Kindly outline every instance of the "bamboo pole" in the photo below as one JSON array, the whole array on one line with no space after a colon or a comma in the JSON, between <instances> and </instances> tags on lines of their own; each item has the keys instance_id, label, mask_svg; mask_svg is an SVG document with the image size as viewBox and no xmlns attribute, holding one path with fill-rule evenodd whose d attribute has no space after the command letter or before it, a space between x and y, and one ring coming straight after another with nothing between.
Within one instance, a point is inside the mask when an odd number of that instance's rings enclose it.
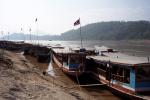
<instances>
[{"instance_id":1,"label":"bamboo pole","mask_svg":"<svg viewBox=\"0 0 150 100\"><path fill-rule=\"evenodd\" d=\"M81 48L83 48L82 38L81 29L81 20L80 22L80 32L81 44ZM80 18L79 19L80 21Z\"/></svg>"},{"instance_id":2,"label":"bamboo pole","mask_svg":"<svg viewBox=\"0 0 150 100\"><path fill-rule=\"evenodd\" d=\"M32 45L31 33L31 28L29 29L30 35L30 41Z\"/></svg>"}]
</instances>

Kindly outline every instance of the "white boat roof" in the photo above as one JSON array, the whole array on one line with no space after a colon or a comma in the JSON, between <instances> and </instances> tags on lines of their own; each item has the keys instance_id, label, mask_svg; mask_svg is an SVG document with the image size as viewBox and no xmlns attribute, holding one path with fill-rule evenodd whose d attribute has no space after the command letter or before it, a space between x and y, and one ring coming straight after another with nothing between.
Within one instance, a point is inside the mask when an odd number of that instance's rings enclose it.
<instances>
[{"instance_id":1,"label":"white boat roof","mask_svg":"<svg viewBox=\"0 0 150 100\"><path fill-rule=\"evenodd\" d=\"M102 51L108 51L106 50L111 49L105 46L95 46L95 48L94 46L95 50Z\"/></svg>"},{"instance_id":2,"label":"white boat roof","mask_svg":"<svg viewBox=\"0 0 150 100\"><path fill-rule=\"evenodd\" d=\"M82 48L78 47L75 47L70 49L74 50L80 50ZM95 49L86 47L85 49L88 51L88 50L92 50L91 51ZM83 47L83 49L84 49L84 48Z\"/></svg>"},{"instance_id":3,"label":"white boat roof","mask_svg":"<svg viewBox=\"0 0 150 100\"><path fill-rule=\"evenodd\" d=\"M63 48L52 48L52 50L56 53L62 53L64 54L67 53L65 54L70 53L76 53L70 48L65 48L67 47Z\"/></svg>"},{"instance_id":4,"label":"white boat roof","mask_svg":"<svg viewBox=\"0 0 150 100\"><path fill-rule=\"evenodd\" d=\"M138 64L149 63L150 65L150 60L149 62L147 57L140 57L132 56L120 53L102 53L106 56L97 55L99 56L88 56L86 57L91 58L95 60L104 61L110 61L115 63L128 64L133 65Z\"/></svg>"},{"instance_id":5,"label":"white boat roof","mask_svg":"<svg viewBox=\"0 0 150 100\"><path fill-rule=\"evenodd\" d=\"M82 48L76 47L72 48L68 47L63 47L65 48L59 47L61 48L57 47L52 47L52 50L57 53L75 53L76 50L80 50ZM86 50L92 50L94 49L86 48Z\"/></svg>"}]
</instances>

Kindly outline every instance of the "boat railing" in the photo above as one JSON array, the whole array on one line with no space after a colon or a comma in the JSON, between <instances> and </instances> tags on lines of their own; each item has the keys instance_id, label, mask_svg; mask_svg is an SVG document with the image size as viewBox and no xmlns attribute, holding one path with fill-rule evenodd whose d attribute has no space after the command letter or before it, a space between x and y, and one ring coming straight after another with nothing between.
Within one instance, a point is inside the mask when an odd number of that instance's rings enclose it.
<instances>
[{"instance_id":1,"label":"boat railing","mask_svg":"<svg viewBox=\"0 0 150 100\"><path fill-rule=\"evenodd\" d=\"M103 76L106 77L106 71L102 69L98 68L96 69L98 69L98 73Z\"/></svg>"},{"instance_id":2,"label":"boat railing","mask_svg":"<svg viewBox=\"0 0 150 100\"><path fill-rule=\"evenodd\" d=\"M117 80L121 82L124 82L124 76L116 75L117 74L112 74L112 78L113 80Z\"/></svg>"}]
</instances>

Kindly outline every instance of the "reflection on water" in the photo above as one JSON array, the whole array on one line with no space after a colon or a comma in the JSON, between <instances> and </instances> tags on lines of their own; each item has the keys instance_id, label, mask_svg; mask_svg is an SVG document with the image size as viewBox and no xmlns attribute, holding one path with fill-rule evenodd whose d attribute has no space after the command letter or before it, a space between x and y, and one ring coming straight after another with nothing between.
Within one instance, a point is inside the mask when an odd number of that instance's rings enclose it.
<instances>
[{"instance_id":1,"label":"reflection on water","mask_svg":"<svg viewBox=\"0 0 150 100\"><path fill-rule=\"evenodd\" d=\"M47 69L48 74L49 74L54 77L55 75L55 74L52 64L53 63L49 63L48 70Z\"/></svg>"}]
</instances>

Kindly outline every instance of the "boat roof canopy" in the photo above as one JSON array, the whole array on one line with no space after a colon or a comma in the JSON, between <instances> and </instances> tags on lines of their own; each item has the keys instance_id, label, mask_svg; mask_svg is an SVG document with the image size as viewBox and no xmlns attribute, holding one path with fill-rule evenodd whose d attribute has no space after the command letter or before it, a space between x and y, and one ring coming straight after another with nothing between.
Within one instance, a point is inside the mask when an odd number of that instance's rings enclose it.
<instances>
[{"instance_id":1,"label":"boat roof canopy","mask_svg":"<svg viewBox=\"0 0 150 100\"><path fill-rule=\"evenodd\" d=\"M55 53L68 54L82 54L86 55L83 53L78 53L72 48L64 47L66 48L52 48L52 49ZM76 48L76 50L77 50L77 49Z\"/></svg>"},{"instance_id":2,"label":"boat roof canopy","mask_svg":"<svg viewBox=\"0 0 150 100\"><path fill-rule=\"evenodd\" d=\"M105 46L97 46L97 45L93 48L95 48L95 51L104 52L108 52L111 51L109 52L117 51L111 48L109 48Z\"/></svg>"},{"instance_id":3,"label":"boat roof canopy","mask_svg":"<svg viewBox=\"0 0 150 100\"><path fill-rule=\"evenodd\" d=\"M52 50L56 53L61 53L66 54L71 53L75 53L75 52L68 48L52 48Z\"/></svg>"},{"instance_id":4,"label":"boat roof canopy","mask_svg":"<svg viewBox=\"0 0 150 100\"><path fill-rule=\"evenodd\" d=\"M118 64L122 64L130 66L136 66L145 64L150 66L150 62L149 62L147 57L140 57L132 56L120 53L119 52L115 53L109 53L105 52L107 53L103 53L103 56L99 55L100 56L88 56L86 57L90 58L94 60L108 62L110 61L111 63Z\"/></svg>"}]
</instances>

